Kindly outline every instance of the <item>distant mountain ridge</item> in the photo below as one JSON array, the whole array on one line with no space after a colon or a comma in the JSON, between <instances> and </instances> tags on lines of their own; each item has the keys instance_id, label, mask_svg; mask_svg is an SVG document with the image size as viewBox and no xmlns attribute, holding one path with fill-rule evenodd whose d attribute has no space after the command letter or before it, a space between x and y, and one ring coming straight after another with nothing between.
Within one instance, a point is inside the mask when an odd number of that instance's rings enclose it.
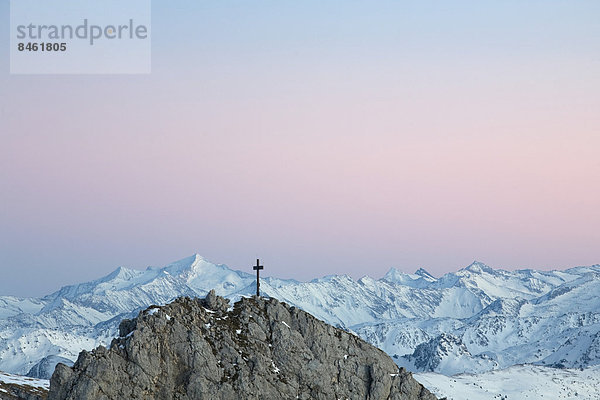
<instances>
[{"instance_id":1,"label":"distant mountain ridge","mask_svg":"<svg viewBox=\"0 0 600 400\"><path fill-rule=\"evenodd\" d=\"M524 363L537 363L562 367L583 367L600 364L600 301L595 294L600 293L600 265L572 268L564 271L496 270L478 261L465 268L438 278L421 269L409 275L392 268L381 280L366 277L356 280L344 275L335 275L304 282L267 277L261 280L261 293L296 306L331 324L351 331L390 354L398 364L414 371L434 371L443 373L478 372ZM136 270L121 267L97 280L68 286L41 298L0 297L0 370L19 374L48 370L47 361L43 368L33 368L46 357L53 356L75 360L80 350L108 344L115 335L121 319L134 317L138 311L152 304L165 304L180 296L203 297L213 288L220 295L234 300L254 294L256 276L210 262L196 254L165 266ZM439 359L436 363L415 362L426 358Z\"/></svg>"}]
</instances>

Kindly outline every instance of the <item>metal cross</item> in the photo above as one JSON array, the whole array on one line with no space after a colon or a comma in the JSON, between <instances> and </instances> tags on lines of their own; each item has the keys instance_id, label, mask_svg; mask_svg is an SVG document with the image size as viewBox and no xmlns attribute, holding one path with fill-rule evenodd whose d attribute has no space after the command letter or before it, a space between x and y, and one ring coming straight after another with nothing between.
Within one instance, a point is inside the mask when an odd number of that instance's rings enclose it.
<instances>
[{"instance_id":1,"label":"metal cross","mask_svg":"<svg viewBox=\"0 0 600 400\"><path fill-rule=\"evenodd\" d=\"M257 277L256 280L256 296L259 297L259 290L260 286L259 275L259 271L265 268L259 263L259 259L257 259L256 264L256 266L253 266L253 270L256 270Z\"/></svg>"}]
</instances>

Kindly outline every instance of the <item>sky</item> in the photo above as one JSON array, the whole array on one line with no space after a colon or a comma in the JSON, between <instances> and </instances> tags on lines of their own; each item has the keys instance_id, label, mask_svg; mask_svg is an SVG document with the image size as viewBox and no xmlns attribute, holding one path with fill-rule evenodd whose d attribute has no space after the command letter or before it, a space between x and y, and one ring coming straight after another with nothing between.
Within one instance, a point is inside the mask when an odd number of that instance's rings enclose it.
<instances>
[{"instance_id":1,"label":"sky","mask_svg":"<svg viewBox=\"0 0 600 400\"><path fill-rule=\"evenodd\" d=\"M9 1L0 2L0 295L42 296L64 285L98 278L121 266L140 268L163 265L198 252L210 261L250 272L255 259L261 257L267 275L305 280L329 274L381 277L391 266L410 273L421 267L438 276L479 260L493 267L551 269L600 263L600 4L595 1L279 1L153 1L151 75L9 75Z\"/></svg>"}]
</instances>

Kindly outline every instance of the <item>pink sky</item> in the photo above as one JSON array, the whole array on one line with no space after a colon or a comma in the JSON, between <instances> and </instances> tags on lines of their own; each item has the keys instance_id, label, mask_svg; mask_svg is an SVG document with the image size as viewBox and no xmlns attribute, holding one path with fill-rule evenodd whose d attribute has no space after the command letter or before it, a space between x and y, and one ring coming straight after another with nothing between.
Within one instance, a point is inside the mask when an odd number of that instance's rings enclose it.
<instances>
[{"instance_id":1,"label":"pink sky","mask_svg":"<svg viewBox=\"0 0 600 400\"><path fill-rule=\"evenodd\" d=\"M99 277L120 265L139 267L164 264L197 252L211 260L249 271L254 258L264 258L265 274L304 280L331 273L380 277L392 266L410 273L423 266L436 276L465 266L475 259L503 268L529 267L543 269L600 263L600 219L600 47L589 38L600 37L600 29L583 8L559 21L560 9L531 27L525 17L510 28L498 22L486 31L477 23L481 38L457 24L416 33L413 41L375 29L378 20L361 22L374 28L360 42L341 33L323 23L318 41L292 27L276 40L266 34L252 38L253 48L229 31L204 42L204 35L187 39L190 52L168 44L170 22L155 18L152 76L8 76L5 59L0 83L0 187L0 267L9 279L0 284L0 294L44 294L63 284ZM24 272L40 277L35 285L20 281ZM393 31L393 21L385 19L382 24ZM240 20L240 26L252 29L252 22ZM486 47L486 37L496 48Z\"/></svg>"}]
</instances>

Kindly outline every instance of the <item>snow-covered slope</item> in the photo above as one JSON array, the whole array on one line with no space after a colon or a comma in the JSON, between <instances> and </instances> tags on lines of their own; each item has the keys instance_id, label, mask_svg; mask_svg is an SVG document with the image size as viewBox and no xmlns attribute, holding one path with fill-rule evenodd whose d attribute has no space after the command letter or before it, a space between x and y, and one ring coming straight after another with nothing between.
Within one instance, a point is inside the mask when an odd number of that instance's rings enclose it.
<instances>
[{"instance_id":1,"label":"snow-covered slope","mask_svg":"<svg viewBox=\"0 0 600 400\"><path fill-rule=\"evenodd\" d=\"M10 374L0 371L0 399L11 399L32 398L46 397L49 389L49 380L38 379Z\"/></svg>"},{"instance_id":2,"label":"snow-covered slope","mask_svg":"<svg viewBox=\"0 0 600 400\"><path fill-rule=\"evenodd\" d=\"M561 399L598 400L600 396L600 367L596 366L584 370L572 369L559 369L530 365L517 365L503 370L474 375L466 374L447 376L435 373L424 373L414 374L415 378L438 397L445 397L449 400L508 400L519 399L536 400Z\"/></svg>"},{"instance_id":3,"label":"snow-covered slope","mask_svg":"<svg viewBox=\"0 0 600 400\"><path fill-rule=\"evenodd\" d=\"M51 377L57 364L60 363L70 366L74 364L72 360L57 356L51 355L44 358L30 369L26 376L34 378L41 379L49 380Z\"/></svg>"},{"instance_id":4,"label":"snow-covered slope","mask_svg":"<svg viewBox=\"0 0 600 400\"><path fill-rule=\"evenodd\" d=\"M356 280L346 276L329 276L306 282L268 278L261 280L261 293L293 304L332 324L351 330L393 356L397 363L416 371L432 371L450 374L461 372L481 372L526 363L564 367L584 367L600 364L600 300L594 295L600 292L600 266L580 267L562 271L507 271L492 269L478 261L463 269L437 278L422 269L407 275L393 268L381 279L366 277ZM197 254L163 267L150 267L144 270L121 268L98 280L64 287L56 292L39 299L0 297L0 370L24 374L48 355L74 360L80 350L108 344L115 334L119 321L152 304L164 304L179 296L204 296L212 287L221 295L234 299L253 294L255 289L254 275L211 263Z\"/></svg>"}]
</instances>

